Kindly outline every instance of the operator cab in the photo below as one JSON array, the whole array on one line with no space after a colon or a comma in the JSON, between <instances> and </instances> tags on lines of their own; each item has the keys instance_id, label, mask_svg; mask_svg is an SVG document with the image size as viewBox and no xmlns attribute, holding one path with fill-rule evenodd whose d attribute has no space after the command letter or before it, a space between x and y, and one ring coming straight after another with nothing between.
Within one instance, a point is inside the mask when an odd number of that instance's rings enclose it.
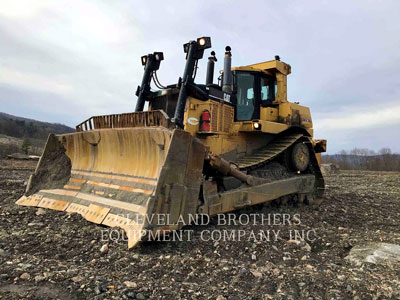
<instances>
[{"instance_id":1,"label":"operator cab","mask_svg":"<svg viewBox=\"0 0 400 300\"><path fill-rule=\"evenodd\" d=\"M262 72L234 71L235 92L235 97L233 97L233 103L235 106L235 121L248 121L258 119L260 119L260 107L271 107L275 98L277 90L277 82L275 78Z\"/></svg>"}]
</instances>

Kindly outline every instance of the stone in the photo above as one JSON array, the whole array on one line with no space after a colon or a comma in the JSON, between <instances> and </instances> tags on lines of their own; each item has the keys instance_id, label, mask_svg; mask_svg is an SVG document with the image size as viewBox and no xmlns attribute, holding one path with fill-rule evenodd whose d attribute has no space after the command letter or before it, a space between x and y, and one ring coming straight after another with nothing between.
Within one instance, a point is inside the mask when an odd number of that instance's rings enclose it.
<instances>
[{"instance_id":1,"label":"stone","mask_svg":"<svg viewBox=\"0 0 400 300\"><path fill-rule=\"evenodd\" d=\"M44 224L39 222L35 223L36 222L33 222L26 224L30 227L40 227L44 226Z\"/></svg>"},{"instance_id":2,"label":"stone","mask_svg":"<svg viewBox=\"0 0 400 300\"><path fill-rule=\"evenodd\" d=\"M305 243L304 248L306 251L310 252L312 248L311 247L308 243Z\"/></svg>"},{"instance_id":3,"label":"stone","mask_svg":"<svg viewBox=\"0 0 400 300\"><path fill-rule=\"evenodd\" d=\"M125 281L123 282L126 287L129 288L136 288L137 286L138 285L134 282L130 281Z\"/></svg>"},{"instance_id":4,"label":"stone","mask_svg":"<svg viewBox=\"0 0 400 300\"><path fill-rule=\"evenodd\" d=\"M46 277L39 275L38 275L34 277L35 282L40 282L46 279L44 278Z\"/></svg>"},{"instance_id":5,"label":"stone","mask_svg":"<svg viewBox=\"0 0 400 300\"><path fill-rule=\"evenodd\" d=\"M141 293L139 293L136 295L136 299L140 300L144 300L147 298Z\"/></svg>"},{"instance_id":6,"label":"stone","mask_svg":"<svg viewBox=\"0 0 400 300\"><path fill-rule=\"evenodd\" d=\"M287 243L290 244L296 244L296 245L300 244L300 241L295 240L291 239L292 240L288 240Z\"/></svg>"},{"instance_id":7,"label":"stone","mask_svg":"<svg viewBox=\"0 0 400 300\"><path fill-rule=\"evenodd\" d=\"M24 273L20 275L20 279L29 280L31 276L30 275L29 273Z\"/></svg>"},{"instance_id":8,"label":"stone","mask_svg":"<svg viewBox=\"0 0 400 300\"><path fill-rule=\"evenodd\" d=\"M107 289L105 285L101 283L97 283L95 288L94 291L96 295L102 294L103 293L107 291Z\"/></svg>"},{"instance_id":9,"label":"stone","mask_svg":"<svg viewBox=\"0 0 400 300\"><path fill-rule=\"evenodd\" d=\"M30 268L31 266L32 268L32 264L28 264L20 263L18 265L21 269L25 270Z\"/></svg>"},{"instance_id":10,"label":"stone","mask_svg":"<svg viewBox=\"0 0 400 300\"><path fill-rule=\"evenodd\" d=\"M104 244L100 249L100 252L103 253L107 253L109 249L108 244Z\"/></svg>"},{"instance_id":11,"label":"stone","mask_svg":"<svg viewBox=\"0 0 400 300\"><path fill-rule=\"evenodd\" d=\"M76 277L72 277L71 280L76 283L79 282L83 281L84 279L84 277L80 276L74 276Z\"/></svg>"},{"instance_id":12,"label":"stone","mask_svg":"<svg viewBox=\"0 0 400 300\"><path fill-rule=\"evenodd\" d=\"M253 274L253 276L257 278L261 278L262 277L262 273L254 270L249 271Z\"/></svg>"},{"instance_id":13,"label":"stone","mask_svg":"<svg viewBox=\"0 0 400 300\"><path fill-rule=\"evenodd\" d=\"M46 213L46 211L42 208L38 208L35 214L38 215L42 215Z\"/></svg>"},{"instance_id":14,"label":"stone","mask_svg":"<svg viewBox=\"0 0 400 300\"><path fill-rule=\"evenodd\" d=\"M340 168L338 164L329 163L327 164L322 164L320 165L322 174L325 176L332 175L330 174L335 174L339 173Z\"/></svg>"},{"instance_id":15,"label":"stone","mask_svg":"<svg viewBox=\"0 0 400 300\"><path fill-rule=\"evenodd\" d=\"M353 263L358 266L360 266L364 263L381 264L379 265L390 264L398 264L400 261L400 246L395 244L383 243L366 243L368 244L358 245L353 247L345 258L347 260Z\"/></svg>"},{"instance_id":16,"label":"stone","mask_svg":"<svg viewBox=\"0 0 400 300\"><path fill-rule=\"evenodd\" d=\"M308 264L305 266L307 269L313 269L313 266Z\"/></svg>"},{"instance_id":17,"label":"stone","mask_svg":"<svg viewBox=\"0 0 400 300\"><path fill-rule=\"evenodd\" d=\"M245 268L241 268L239 271L239 275L243 275L248 273L248 270Z\"/></svg>"},{"instance_id":18,"label":"stone","mask_svg":"<svg viewBox=\"0 0 400 300\"><path fill-rule=\"evenodd\" d=\"M124 293L126 294L122 297L125 299L135 299L136 297L135 298L135 293L132 291L128 290Z\"/></svg>"}]
</instances>

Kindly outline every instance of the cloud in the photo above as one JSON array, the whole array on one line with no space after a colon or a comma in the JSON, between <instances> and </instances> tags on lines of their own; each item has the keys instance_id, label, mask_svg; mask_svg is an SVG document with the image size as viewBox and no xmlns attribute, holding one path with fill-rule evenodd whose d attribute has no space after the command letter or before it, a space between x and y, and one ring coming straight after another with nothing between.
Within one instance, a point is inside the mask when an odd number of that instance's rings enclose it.
<instances>
[{"instance_id":1,"label":"cloud","mask_svg":"<svg viewBox=\"0 0 400 300\"><path fill-rule=\"evenodd\" d=\"M222 69L224 47L229 44L232 48L234 67L272 59L277 53L293 67L288 80L289 101L297 101L311 108L316 135L329 140L330 149L350 148L364 142L367 133L378 135L400 151L400 141L394 142L382 132L393 132L392 127L397 126L400 94L400 51L398 14L400 1L381 1L378 6L375 1L321 1L317 3L304 2L264 1L241 2L237 1L154 1L150 3L135 1L79 1L75 0L45 1L7 1L0 6L0 107L2 111L52 122L56 117L71 127L92 115L127 112L134 110L136 99L134 93L143 73L140 59L142 55L156 51L163 51L165 57L157 76L164 85L176 82L183 72L185 59L181 44L206 34L212 37L213 48L219 60L215 71ZM204 83L206 59L202 59L196 81Z\"/></svg>"},{"instance_id":2,"label":"cloud","mask_svg":"<svg viewBox=\"0 0 400 300\"><path fill-rule=\"evenodd\" d=\"M366 110L348 112L344 115L340 113L330 113L331 117L319 118L318 122L316 123L318 127L323 128L326 130L352 130L356 129L373 127L382 126L388 126L400 123L400 104L396 104L393 106L374 106Z\"/></svg>"},{"instance_id":3,"label":"cloud","mask_svg":"<svg viewBox=\"0 0 400 300\"><path fill-rule=\"evenodd\" d=\"M3 3L0 7L0 16L5 17L12 20L21 20L30 19L40 14L40 12L44 10L47 6L51 4L51 1L40 1L20 0L15 1L8 1Z\"/></svg>"},{"instance_id":4,"label":"cloud","mask_svg":"<svg viewBox=\"0 0 400 300\"><path fill-rule=\"evenodd\" d=\"M26 73L11 69L6 67L2 67L0 75L0 83L7 84L13 86L19 87L22 89L29 89L41 91L49 92L62 95L68 94L72 92L73 88L72 86L62 82L60 82L50 77L45 77L38 74Z\"/></svg>"}]
</instances>

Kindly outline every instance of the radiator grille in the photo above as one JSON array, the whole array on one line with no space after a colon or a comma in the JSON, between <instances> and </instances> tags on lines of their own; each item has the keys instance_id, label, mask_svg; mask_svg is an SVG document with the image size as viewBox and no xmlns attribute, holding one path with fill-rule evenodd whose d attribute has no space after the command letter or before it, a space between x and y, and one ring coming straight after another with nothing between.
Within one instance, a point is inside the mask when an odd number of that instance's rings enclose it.
<instances>
[{"instance_id":1,"label":"radiator grille","mask_svg":"<svg viewBox=\"0 0 400 300\"><path fill-rule=\"evenodd\" d=\"M223 123L223 131L227 133L229 132L231 124L232 124L234 116L234 111L233 107L227 105L223 105L224 110Z\"/></svg>"},{"instance_id":2,"label":"radiator grille","mask_svg":"<svg viewBox=\"0 0 400 300\"><path fill-rule=\"evenodd\" d=\"M218 104L211 104L211 131L216 132L218 131L218 107L219 109Z\"/></svg>"},{"instance_id":3,"label":"radiator grille","mask_svg":"<svg viewBox=\"0 0 400 300\"><path fill-rule=\"evenodd\" d=\"M224 105L223 103L211 103L211 131L214 132L223 132L228 133L232 124L234 117L234 108L228 105Z\"/></svg>"}]
</instances>

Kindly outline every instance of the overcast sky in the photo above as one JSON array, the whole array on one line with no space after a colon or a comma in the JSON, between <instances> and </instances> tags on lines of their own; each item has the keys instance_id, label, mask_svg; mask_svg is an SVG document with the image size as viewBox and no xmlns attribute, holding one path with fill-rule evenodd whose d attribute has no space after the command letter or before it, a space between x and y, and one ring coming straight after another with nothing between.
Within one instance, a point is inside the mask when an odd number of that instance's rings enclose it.
<instances>
[{"instance_id":1,"label":"overcast sky","mask_svg":"<svg viewBox=\"0 0 400 300\"><path fill-rule=\"evenodd\" d=\"M182 76L185 60L182 44L201 36L211 36L214 50L219 60L217 70L222 69L224 46L232 46L233 66L246 65L272 59L277 54L293 67L288 79L288 96L290 101L297 101L311 108L316 138L327 138L329 153L335 153L342 149L365 147L376 150L386 146L400 153L400 1L176 1L64 1L0 0L0 111L37 120L63 123L72 127L93 115L129 112L134 111L136 100L135 92L143 73L139 56L156 51L163 51L165 58L158 73L160 81L165 85L177 82L178 77ZM198 83L205 80L206 58L199 62Z\"/></svg>"}]
</instances>

